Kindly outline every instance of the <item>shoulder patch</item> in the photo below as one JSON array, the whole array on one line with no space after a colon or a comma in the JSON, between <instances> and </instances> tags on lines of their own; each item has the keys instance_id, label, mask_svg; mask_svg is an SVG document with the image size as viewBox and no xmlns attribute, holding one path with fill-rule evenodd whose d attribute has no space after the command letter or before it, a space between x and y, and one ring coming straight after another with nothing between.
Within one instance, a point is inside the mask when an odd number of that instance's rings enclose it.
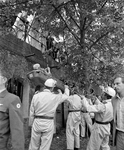
<instances>
[{"instance_id":1,"label":"shoulder patch","mask_svg":"<svg viewBox=\"0 0 124 150\"><path fill-rule=\"evenodd\" d=\"M18 108L22 107L21 106L19 103L15 106Z\"/></svg>"}]
</instances>

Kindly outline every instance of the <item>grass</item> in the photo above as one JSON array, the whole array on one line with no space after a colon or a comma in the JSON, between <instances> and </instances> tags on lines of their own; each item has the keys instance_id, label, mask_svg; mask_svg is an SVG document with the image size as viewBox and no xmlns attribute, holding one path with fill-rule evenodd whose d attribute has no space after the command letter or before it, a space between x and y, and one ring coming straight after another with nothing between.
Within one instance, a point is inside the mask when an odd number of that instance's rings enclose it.
<instances>
[{"instance_id":1,"label":"grass","mask_svg":"<svg viewBox=\"0 0 124 150\"><path fill-rule=\"evenodd\" d=\"M63 128L59 129L61 128L57 129L56 134L55 133L53 139L50 150L66 150L66 137L65 128ZM28 119L25 119L24 123L25 139L25 150L28 150L30 140L31 132L31 128L29 128L28 123ZM81 146L79 150L86 150L87 142L88 142L88 138L81 138L80 141ZM8 148L9 146L8 150L12 150L12 148L10 140L9 139ZM114 149L116 148L111 146L111 150L116 150Z\"/></svg>"}]
</instances>

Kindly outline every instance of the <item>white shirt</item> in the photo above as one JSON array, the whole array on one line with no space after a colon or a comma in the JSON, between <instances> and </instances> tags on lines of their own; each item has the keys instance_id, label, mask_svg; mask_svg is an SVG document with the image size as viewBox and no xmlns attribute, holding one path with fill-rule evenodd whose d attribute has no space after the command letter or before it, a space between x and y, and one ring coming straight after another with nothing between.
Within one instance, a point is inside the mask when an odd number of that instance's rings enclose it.
<instances>
[{"instance_id":1,"label":"white shirt","mask_svg":"<svg viewBox=\"0 0 124 150\"><path fill-rule=\"evenodd\" d=\"M69 103L69 110L81 110L82 105L81 102L81 98L76 94L75 94L71 96L70 95L68 99ZM69 113L69 116L71 116L71 119L75 122L82 120L81 119L81 115L80 111L76 111L78 112Z\"/></svg>"},{"instance_id":2,"label":"white shirt","mask_svg":"<svg viewBox=\"0 0 124 150\"><path fill-rule=\"evenodd\" d=\"M112 105L111 100L109 100L105 101L108 102L104 104L102 103L98 100L97 100L95 105L89 105L89 104L86 99L85 97L82 101L83 108L84 106L85 108L88 112L94 112L95 114L95 120L102 122L108 122L112 120L113 118L113 109ZM101 124L94 123L93 128L95 129L99 129L99 133L102 135L103 134L109 135L110 133L110 124L103 125Z\"/></svg>"},{"instance_id":3,"label":"white shirt","mask_svg":"<svg viewBox=\"0 0 124 150\"><path fill-rule=\"evenodd\" d=\"M30 112L29 125L32 125L33 123L33 122L35 115L38 116L45 116L54 117L56 109L57 109L58 105L67 99L69 94L69 92L68 90L66 94L55 94L50 91L51 90L46 89L44 90L42 91L44 92L40 92L34 95L32 100L30 108Z\"/></svg>"},{"instance_id":4,"label":"white shirt","mask_svg":"<svg viewBox=\"0 0 124 150\"><path fill-rule=\"evenodd\" d=\"M97 113L95 115L95 119L98 121L107 122L112 120L113 118L113 109L112 105L111 100L106 100L106 103L104 104L102 103L98 100L97 100L95 105L90 105L85 98L84 98L82 102L83 106L84 107L85 107L88 112L92 112Z\"/></svg>"},{"instance_id":5,"label":"white shirt","mask_svg":"<svg viewBox=\"0 0 124 150\"><path fill-rule=\"evenodd\" d=\"M124 98L122 98L122 99L118 97L117 110L117 130L119 130L123 132L124 132Z\"/></svg>"},{"instance_id":6,"label":"white shirt","mask_svg":"<svg viewBox=\"0 0 124 150\"><path fill-rule=\"evenodd\" d=\"M67 124L67 128L66 126L67 130L72 130L70 131L76 132L74 131L79 129L79 125L81 121L81 112L79 111L75 112L70 112L68 115ZM69 103L69 110L81 110L82 105L81 102L81 98L76 94L69 96L69 98L67 99Z\"/></svg>"}]
</instances>

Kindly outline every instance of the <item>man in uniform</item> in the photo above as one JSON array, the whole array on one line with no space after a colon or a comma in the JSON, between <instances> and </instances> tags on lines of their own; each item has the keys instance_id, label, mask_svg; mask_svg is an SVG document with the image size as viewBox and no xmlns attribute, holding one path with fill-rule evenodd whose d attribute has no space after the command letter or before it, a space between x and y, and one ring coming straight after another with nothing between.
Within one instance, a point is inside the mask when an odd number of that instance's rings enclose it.
<instances>
[{"instance_id":1,"label":"man in uniform","mask_svg":"<svg viewBox=\"0 0 124 150\"><path fill-rule=\"evenodd\" d=\"M69 94L69 90L67 86L65 86L65 92L63 95L59 89L59 94L57 94L53 93L54 88L56 85L56 81L52 79L47 79L44 85L45 85L45 89L41 92L35 95L34 96L31 103L30 112L29 125L32 126L32 130L31 139L29 147L29 150L50 150L50 148L53 136L54 130L54 119L56 110L59 104L63 102L68 98Z\"/></svg>"},{"instance_id":2,"label":"man in uniform","mask_svg":"<svg viewBox=\"0 0 124 150\"><path fill-rule=\"evenodd\" d=\"M110 87L106 87L104 90L104 97L107 97L102 101L104 102L100 102L99 99L97 99L94 101L94 105L90 105L87 101L86 98L83 98L82 102L83 106L88 112L92 112L95 113L95 122L92 128L90 139L87 146L87 150L100 150L100 147L103 150L110 150L110 148L108 144L109 140L110 130L110 124L113 119L113 109L111 101L111 98L115 96L115 91L114 89Z\"/></svg>"},{"instance_id":3,"label":"man in uniform","mask_svg":"<svg viewBox=\"0 0 124 150\"><path fill-rule=\"evenodd\" d=\"M90 132L91 133L92 126L93 122L92 120L94 117L94 113L88 113L90 112L87 113L81 112L81 137L83 137L88 136L88 133ZM87 102L88 101L90 105L93 105L91 101L92 100L87 98ZM86 134L86 132L88 128L88 132L89 131L87 134L87 135Z\"/></svg>"},{"instance_id":4,"label":"man in uniform","mask_svg":"<svg viewBox=\"0 0 124 150\"><path fill-rule=\"evenodd\" d=\"M69 98L67 99L68 101L69 112L66 126L66 133L67 145L67 149L70 150L78 150L80 147L80 134L79 125L81 122L81 106L82 108L81 100L80 96L75 93L77 93L75 89L70 97L69 95Z\"/></svg>"},{"instance_id":5,"label":"man in uniform","mask_svg":"<svg viewBox=\"0 0 124 150\"><path fill-rule=\"evenodd\" d=\"M24 150L24 138L23 123L22 114L21 105L19 97L15 95L10 93L6 90L6 86L5 85L7 81L7 78L1 72L0 74L0 150L7 150L7 145L10 134L11 132L11 141L13 150Z\"/></svg>"}]
</instances>

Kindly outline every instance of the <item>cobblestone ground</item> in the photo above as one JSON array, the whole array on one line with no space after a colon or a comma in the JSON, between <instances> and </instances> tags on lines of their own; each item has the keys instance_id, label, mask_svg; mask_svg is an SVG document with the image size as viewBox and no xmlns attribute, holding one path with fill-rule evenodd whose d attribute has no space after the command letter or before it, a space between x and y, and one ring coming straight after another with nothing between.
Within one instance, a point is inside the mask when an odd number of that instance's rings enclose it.
<instances>
[{"instance_id":1,"label":"cobblestone ground","mask_svg":"<svg viewBox=\"0 0 124 150\"><path fill-rule=\"evenodd\" d=\"M66 150L66 140L65 133L65 129L60 129L62 130L57 131L56 135L55 133L54 135L52 143L51 148L50 150ZM29 131L31 131L29 127L28 128L28 123L26 122L28 122L26 119L24 127L25 131L25 150L29 150L28 149L30 138L31 132ZM80 140L81 148L78 150L86 150L87 142L88 142L88 138L81 138ZM11 144L10 141L8 146L10 148L7 150L12 150ZM115 150L115 148L113 147L111 147L111 150Z\"/></svg>"}]
</instances>

